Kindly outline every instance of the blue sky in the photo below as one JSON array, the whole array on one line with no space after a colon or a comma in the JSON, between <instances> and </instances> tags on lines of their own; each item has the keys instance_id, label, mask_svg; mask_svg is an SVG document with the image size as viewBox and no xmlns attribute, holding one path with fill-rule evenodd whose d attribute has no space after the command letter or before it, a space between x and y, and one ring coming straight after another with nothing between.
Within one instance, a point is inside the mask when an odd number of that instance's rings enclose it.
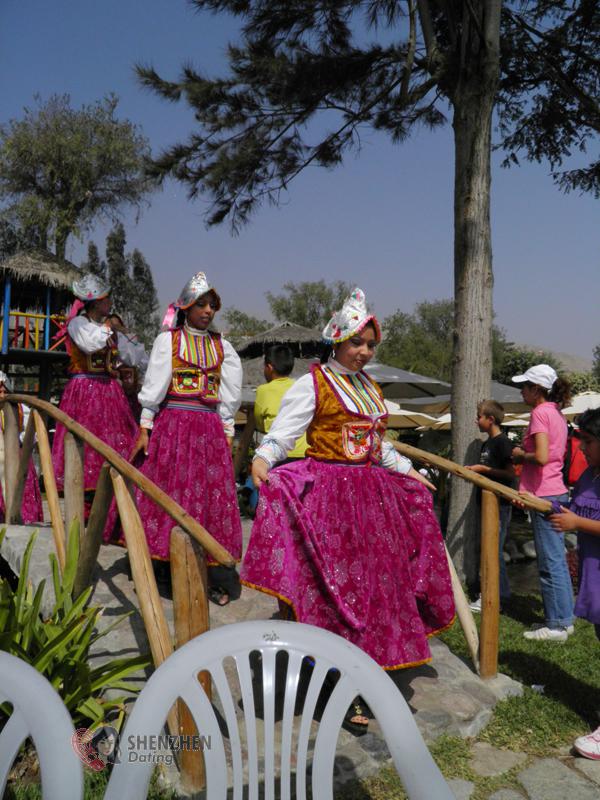
<instances>
[{"instance_id":1,"label":"blue sky","mask_svg":"<svg viewBox=\"0 0 600 800\"><path fill-rule=\"evenodd\" d=\"M278 290L285 281L346 279L361 284L381 318L399 308L409 312L418 301L452 296L452 222L453 148L450 128L434 132L418 131L409 142L394 147L385 136L365 131L362 152L332 172L313 167L296 179L280 208L264 206L237 236L231 236L228 226L206 229L203 219L205 201L188 202L185 187L169 182L137 223L131 214L125 218L129 249L140 248L153 267L162 302L172 300L191 273L204 268L220 291L225 304L268 318L265 292ZM141 125L154 150L184 138L193 127L192 114L183 106L166 103L137 85L132 66L137 62L152 63L163 77L174 78L185 60L214 76L223 72L225 44L236 35L234 21L195 12L182 0L2 0L0 7L0 89L2 122L21 115L23 106L32 104L34 94L70 93L74 105L91 102L113 91L120 97L119 114ZM598 221L599 203L590 197L560 194L548 176L547 166L526 165L518 169L500 170L500 153L494 157L492 207L495 284L494 298L497 321L513 340L589 357L600 340L598 321L599 240ZM68 256L78 264L85 253L85 242L70 241ZM100 226L90 234L103 251L106 229Z\"/></svg>"}]
</instances>

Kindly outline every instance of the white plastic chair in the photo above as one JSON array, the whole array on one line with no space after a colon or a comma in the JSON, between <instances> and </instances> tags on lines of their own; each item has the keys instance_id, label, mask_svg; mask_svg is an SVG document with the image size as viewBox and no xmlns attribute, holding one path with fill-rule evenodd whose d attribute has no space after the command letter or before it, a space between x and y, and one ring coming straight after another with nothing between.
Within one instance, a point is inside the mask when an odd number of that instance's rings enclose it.
<instances>
[{"instance_id":1,"label":"white plastic chair","mask_svg":"<svg viewBox=\"0 0 600 800\"><path fill-rule=\"evenodd\" d=\"M244 760L247 768L248 798L253 800L259 796L259 756L264 757L264 798L268 800L275 798L276 784L275 713L276 703L276 657L282 650L289 654L284 678L277 685L284 689L280 741L280 800L290 800L292 741L296 740L296 797L300 800L306 798L306 771L311 728L323 682L332 668L339 670L339 678L322 714L314 747L311 782L314 800L332 799L333 768L339 730L348 706L356 695L362 695L380 724L396 768L411 800L453 800L453 795L428 751L406 702L388 675L365 653L339 636L309 625L276 621L254 621L227 625L199 636L174 653L155 671L137 699L122 736L121 763L114 767L104 800L144 800L153 764L129 763L125 747L133 738L160 734L170 708L179 697L185 702L194 718L199 733L210 741L210 749L204 749L207 783L206 797L212 800L223 800L227 797L228 769L223 737L217 717L197 678L199 670L209 670L220 701L220 710L227 726L233 778L233 800L240 800L244 795ZM259 651L261 658L264 734L264 751L259 753L253 685L250 654ZM229 656L233 658L241 691L246 737L247 758L243 758L236 706L223 664ZM299 724L294 735L294 718L301 667L308 655L314 662Z\"/></svg>"},{"instance_id":2,"label":"white plastic chair","mask_svg":"<svg viewBox=\"0 0 600 800\"><path fill-rule=\"evenodd\" d=\"M0 796L3 796L8 774L22 744L29 737L33 740L39 760L41 771L42 793L44 800L81 800L83 793L83 767L72 746L73 726L71 718L60 697L48 681L34 668L20 659L5 652L0 652L0 703L10 703L14 710L0 734Z\"/></svg>"}]
</instances>

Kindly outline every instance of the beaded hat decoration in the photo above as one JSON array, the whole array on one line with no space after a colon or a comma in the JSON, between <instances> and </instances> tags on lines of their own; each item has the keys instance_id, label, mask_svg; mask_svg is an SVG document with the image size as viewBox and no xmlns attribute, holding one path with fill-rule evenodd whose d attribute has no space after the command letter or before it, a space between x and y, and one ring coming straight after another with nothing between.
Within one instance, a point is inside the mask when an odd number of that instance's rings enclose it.
<instances>
[{"instance_id":1,"label":"beaded hat decoration","mask_svg":"<svg viewBox=\"0 0 600 800\"><path fill-rule=\"evenodd\" d=\"M197 272L186 284L182 290L178 299L175 303L170 304L165 314L162 325L163 329L172 327L176 317L177 309L185 310L189 308L203 295L210 292L214 295L217 305L216 310L221 309L221 300L219 295L216 291L210 284L204 272Z\"/></svg>"},{"instance_id":2,"label":"beaded hat decoration","mask_svg":"<svg viewBox=\"0 0 600 800\"><path fill-rule=\"evenodd\" d=\"M73 282L72 287L73 294L84 303L104 298L110 293L110 286L99 278L91 274L86 274L80 279Z\"/></svg>"},{"instance_id":3,"label":"beaded hat decoration","mask_svg":"<svg viewBox=\"0 0 600 800\"><path fill-rule=\"evenodd\" d=\"M345 341L361 331L368 323L372 323L375 329L377 341L381 341L381 333L379 324L375 316L368 311L364 292L356 286L345 300L341 309L335 312L323 331L322 335L325 342L329 344L335 344Z\"/></svg>"}]
</instances>

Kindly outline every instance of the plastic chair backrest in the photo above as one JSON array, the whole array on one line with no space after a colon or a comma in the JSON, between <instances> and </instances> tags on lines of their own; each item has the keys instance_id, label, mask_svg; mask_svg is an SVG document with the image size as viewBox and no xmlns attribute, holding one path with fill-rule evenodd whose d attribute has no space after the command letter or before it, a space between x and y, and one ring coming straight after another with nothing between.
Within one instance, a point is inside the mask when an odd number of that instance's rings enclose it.
<instances>
[{"instance_id":1,"label":"plastic chair backrest","mask_svg":"<svg viewBox=\"0 0 600 800\"><path fill-rule=\"evenodd\" d=\"M411 800L450 800L454 797L428 751L405 700L387 674L365 653L336 634L305 624L275 621L233 623L210 631L185 644L156 670L135 702L121 741L126 745L140 741L136 737L159 736L171 707L180 697L188 707L207 746L204 750L208 799L225 800L230 776L235 800L258 798L260 777L264 782L264 799L290 800L293 760L295 764L295 797L305 799L309 748L317 717L322 711L314 745L310 780L315 800L333 797L333 771L337 740L344 716L355 695L362 695L379 722L398 773ZM141 800L146 797L153 763L130 763L127 754L122 753L121 762L114 767L104 800ZM200 670L209 670L220 701L216 714L197 677ZM236 704L227 673L239 682L244 725L236 713ZM323 684L340 675L323 708ZM253 652L256 672L263 676L258 693L251 665ZM310 676L304 699L298 690L308 670ZM262 701L262 720L257 719L256 694ZM222 730L227 725L229 765ZM283 677L279 677L281 654L286 662ZM263 776L259 776L259 758L264 764ZM232 657L235 669L228 667L228 657ZM245 742L239 731L245 728ZM295 723L300 703L303 707Z\"/></svg>"},{"instance_id":2,"label":"plastic chair backrest","mask_svg":"<svg viewBox=\"0 0 600 800\"><path fill-rule=\"evenodd\" d=\"M75 732L70 716L61 699L49 682L34 668L20 659L5 652L0 652L0 703L11 703L14 710L0 734L0 796L3 796L7 778L12 765L24 741L30 737L33 741L40 764L43 800L80 800L83 795L83 767L72 746L72 738Z\"/></svg>"}]
</instances>

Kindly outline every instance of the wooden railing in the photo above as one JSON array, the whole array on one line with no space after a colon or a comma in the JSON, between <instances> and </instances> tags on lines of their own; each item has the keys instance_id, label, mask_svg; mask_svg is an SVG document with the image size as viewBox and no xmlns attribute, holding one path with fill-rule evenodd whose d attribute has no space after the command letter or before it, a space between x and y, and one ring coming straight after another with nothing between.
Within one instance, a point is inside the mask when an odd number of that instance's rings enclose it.
<instances>
[{"instance_id":1,"label":"wooden railing","mask_svg":"<svg viewBox=\"0 0 600 800\"><path fill-rule=\"evenodd\" d=\"M469 482L482 490L481 519L481 625L479 634L461 584L455 570L450 554L446 551L451 575L457 612L473 661L482 678L492 678L497 675L498 659L500 602L499 597L499 497L534 511L548 513L551 509L550 502L533 496L523 497L517 491L474 472L448 459L427 452L401 442L392 441L396 450L411 459L437 468Z\"/></svg>"},{"instance_id":2,"label":"wooden railing","mask_svg":"<svg viewBox=\"0 0 600 800\"><path fill-rule=\"evenodd\" d=\"M173 651L173 638L177 648L209 628L208 597L205 551L218 563L227 566L235 565L233 557L194 519L176 502L125 459L85 428L50 403L28 395L9 394L0 403L4 417L4 443L6 524L19 524L25 483L36 437L57 558L62 572L65 564L66 542L65 532L75 520L80 530L80 554L73 593L78 596L91 584L113 493L119 512L136 592L154 663L158 667ZM137 487L171 516L174 525L170 542L170 561L173 591L174 619L174 637L171 633L161 601L141 520L129 487ZM64 519L57 488L46 421L49 417L67 428L64 447ZM86 528L84 517L84 475L83 444L101 454L105 461L100 473ZM202 754L189 753L181 756L182 782L190 790L199 791L204 781ZM169 728L173 735L193 735L197 733L186 707L182 705L169 714ZM16 406L19 402L32 408L21 445L19 440L18 417ZM210 692L209 678L200 676L206 690Z\"/></svg>"}]
</instances>

